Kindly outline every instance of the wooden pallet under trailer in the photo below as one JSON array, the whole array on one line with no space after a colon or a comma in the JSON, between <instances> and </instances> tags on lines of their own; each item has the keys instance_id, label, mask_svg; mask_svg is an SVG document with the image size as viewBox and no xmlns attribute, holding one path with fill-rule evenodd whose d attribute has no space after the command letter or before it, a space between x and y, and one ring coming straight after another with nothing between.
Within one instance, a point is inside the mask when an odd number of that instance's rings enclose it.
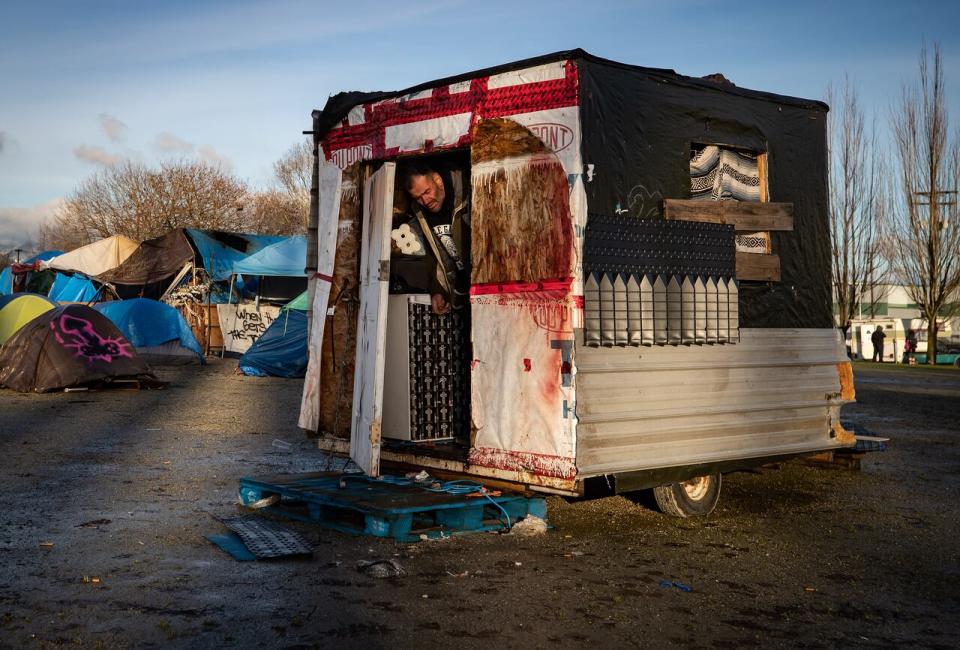
<instances>
[{"instance_id":1,"label":"wooden pallet under trailer","mask_svg":"<svg viewBox=\"0 0 960 650\"><path fill-rule=\"evenodd\" d=\"M513 524L530 514L546 520L546 503L544 498L509 494L454 494L433 489L423 485L388 478L379 480L356 474L322 472L301 474L241 478L239 493L241 502L248 506L259 503L269 503L265 511L353 534L392 538L401 542L410 542L476 532L502 530Z\"/></svg>"}]
</instances>

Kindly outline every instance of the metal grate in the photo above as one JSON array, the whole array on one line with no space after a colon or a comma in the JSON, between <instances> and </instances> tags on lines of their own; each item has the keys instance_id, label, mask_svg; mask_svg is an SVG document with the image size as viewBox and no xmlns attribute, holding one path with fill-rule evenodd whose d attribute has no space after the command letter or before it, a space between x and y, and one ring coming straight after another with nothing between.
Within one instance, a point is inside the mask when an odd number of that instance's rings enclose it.
<instances>
[{"instance_id":1,"label":"metal grate","mask_svg":"<svg viewBox=\"0 0 960 650\"><path fill-rule=\"evenodd\" d=\"M264 559L296 555L311 554L314 548L298 533L278 523L257 517L245 516L220 519L224 525L239 536L248 550L259 559Z\"/></svg>"},{"instance_id":2,"label":"metal grate","mask_svg":"<svg viewBox=\"0 0 960 650\"><path fill-rule=\"evenodd\" d=\"M469 309L454 310L442 315L433 314L430 304L411 303L408 312L410 338L409 343L410 374L411 438L415 440L442 440L469 435L469 344L464 325L469 321Z\"/></svg>"}]
</instances>

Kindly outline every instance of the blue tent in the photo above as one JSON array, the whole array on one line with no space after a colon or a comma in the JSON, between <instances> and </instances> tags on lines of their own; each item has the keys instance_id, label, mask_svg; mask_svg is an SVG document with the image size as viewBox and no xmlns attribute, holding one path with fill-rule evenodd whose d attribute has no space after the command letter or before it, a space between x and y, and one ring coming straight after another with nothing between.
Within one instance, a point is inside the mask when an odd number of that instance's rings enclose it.
<instances>
[{"instance_id":1,"label":"blue tent","mask_svg":"<svg viewBox=\"0 0 960 650\"><path fill-rule=\"evenodd\" d=\"M94 300L97 296L98 290L92 281L79 274L71 276L57 272L52 286L48 295L53 300L64 302L89 302Z\"/></svg>"},{"instance_id":2,"label":"blue tent","mask_svg":"<svg viewBox=\"0 0 960 650\"><path fill-rule=\"evenodd\" d=\"M112 321L139 353L169 355L183 354L187 351L198 356L201 363L205 363L201 348L189 326L178 311L169 305L148 298L137 298L96 304L95 309Z\"/></svg>"},{"instance_id":3,"label":"blue tent","mask_svg":"<svg viewBox=\"0 0 960 650\"><path fill-rule=\"evenodd\" d=\"M258 376L275 376L293 378L304 377L307 365L307 318L304 312L286 309L255 342L239 360L239 370L247 375Z\"/></svg>"},{"instance_id":4,"label":"blue tent","mask_svg":"<svg viewBox=\"0 0 960 650\"><path fill-rule=\"evenodd\" d=\"M232 269L233 273L248 276L272 276L301 277L305 276L307 244L305 237L299 236L290 237L266 247L260 251L234 263Z\"/></svg>"},{"instance_id":5,"label":"blue tent","mask_svg":"<svg viewBox=\"0 0 960 650\"><path fill-rule=\"evenodd\" d=\"M9 266L0 271L0 295L9 295L12 291L12 270ZM53 250L42 252L26 260L23 264L30 264L36 261L46 261L63 254L63 251Z\"/></svg>"}]
</instances>

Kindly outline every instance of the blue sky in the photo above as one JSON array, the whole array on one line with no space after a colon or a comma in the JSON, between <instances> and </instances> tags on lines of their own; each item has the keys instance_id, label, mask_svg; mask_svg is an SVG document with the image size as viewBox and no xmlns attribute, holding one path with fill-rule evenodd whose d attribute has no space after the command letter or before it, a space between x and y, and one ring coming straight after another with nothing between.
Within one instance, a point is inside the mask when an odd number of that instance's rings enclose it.
<instances>
[{"instance_id":1,"label":"blue sky","mask_svg":"<svg viewBox=\"0 0 960 650\"><path fill-rule=\"evenodd\" d=\"M950 107L960 124L960 2L718 2L714 0L612 2L594 1L514 2L460 0L384 2L233 1L99 2L21 2L5 0L0 7L4 36L0 41L0 251L27 240L39 222L86 177L118 158L130 157L150 164L166 158L200 158L219 161L256 188L269 184L272 164L310 125L310 111L323 105L328 95L343 90L398 89L428 80L558 50L580 47L600 56L696 76L720 71L739 86L810 98L823 98L828 83L848 74L858 86L865 104L886 118L903 82L915 76L921 42L939 42L943 50Z\"/></svg>"}]
</instances>

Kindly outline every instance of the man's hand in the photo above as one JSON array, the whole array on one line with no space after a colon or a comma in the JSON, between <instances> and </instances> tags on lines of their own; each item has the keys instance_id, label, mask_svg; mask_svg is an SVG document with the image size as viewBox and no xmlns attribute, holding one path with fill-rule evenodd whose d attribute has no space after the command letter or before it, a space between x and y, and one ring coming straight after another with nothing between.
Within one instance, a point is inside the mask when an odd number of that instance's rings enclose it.
<instances>
[{"instance_id":1,"label":"man's hand","mask_svg":"<svg viewBox=\"0 0 960 650\"><path fill-rule=\"evenodd\" d=\"M431 296L432 309L435 314L440 315L445 314L450 311L451 306L442 294L436 293Z\"/></svg>"}]
</instances>

